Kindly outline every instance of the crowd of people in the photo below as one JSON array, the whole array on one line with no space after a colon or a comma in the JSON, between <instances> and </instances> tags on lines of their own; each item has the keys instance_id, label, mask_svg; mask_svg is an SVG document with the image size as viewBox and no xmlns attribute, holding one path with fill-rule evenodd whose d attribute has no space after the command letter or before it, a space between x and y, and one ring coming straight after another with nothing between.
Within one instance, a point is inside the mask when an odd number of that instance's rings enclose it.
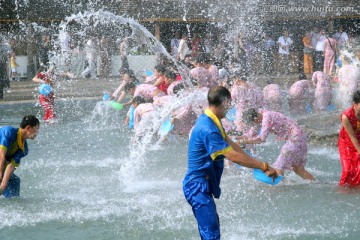
<instances>
[{"instance_id":1,"label":"crowd of people","mask_svg":"<svg viewBox=\"0 0 360 240\"><path fill-rule=\"evenodd\" d=\"M249 37L245 32L241 32L233 37L230 41L223 38L216 38L209 33L203 38L194 32L189 41L189 35L185 32L180 38L180 33L176 32L170 43L170 52L175 59L184 61L186 54L196 55L203 52L211 54L217 66L223 65L225 60L230 58L233 62L237 62L242 68L247 70L250 74L255 71L262 74L274 74L274 72L280 74L288 74L295 71L291 70L294 65L298 65L303 66L304 73L309 75L316 71L322 71L329 75L333 75L335 71L334 65L338 59L340 50L345 48L350 49L359 46L359 40L353 32L348 34L340 24L337 31L333 32L323 28L315 27L311 30L305 32L301 41L302 47L295 46L295 41L289 34L288 30L284 29L281 36L277 38L272 38L269 34L265 33L259 38ZM295 63L291 56L294 52L296 48L300 48L303 52L303 57L297 57L297 59L303 59L303 63ZM230 46L230 54L224 46ZM255 66L262 66L261 70L255 69Z\"/></svg>"}]
</instances>

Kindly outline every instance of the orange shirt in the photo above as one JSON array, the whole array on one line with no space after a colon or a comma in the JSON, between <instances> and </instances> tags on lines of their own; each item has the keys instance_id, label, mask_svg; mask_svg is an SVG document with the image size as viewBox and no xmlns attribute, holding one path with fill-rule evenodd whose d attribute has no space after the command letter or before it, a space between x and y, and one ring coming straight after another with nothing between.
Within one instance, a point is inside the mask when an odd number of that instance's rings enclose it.
<instances>
[{"instance_id":1,"label":"orange shirt","mask_svg":"<svg viewBox=\"0 0 360 240\"><path fill-rule=\"evenodd\" d=\"M302 41L303 41L304 44L311 45L312 41L311 38L310 38L306 36L304 36Z\"/></svg>"}]
</instances>

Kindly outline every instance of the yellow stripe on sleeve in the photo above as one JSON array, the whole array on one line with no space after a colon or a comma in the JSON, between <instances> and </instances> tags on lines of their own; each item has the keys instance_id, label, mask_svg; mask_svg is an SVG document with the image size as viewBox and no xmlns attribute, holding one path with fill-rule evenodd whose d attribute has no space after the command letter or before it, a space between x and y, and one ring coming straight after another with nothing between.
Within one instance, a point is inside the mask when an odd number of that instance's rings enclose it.
<instances>
[{"instance_id":1,"label":"yellow stripe on sleeve","mask_svg":"<svg viewBox=\"0 0 360 240\"><path fill-rule=\"evenodd\" d=\"M219 155L223 155L225 154L231 150L234 149L230 146L229 146L224 149L217 151L212 154L211 153L211 157L214 161Z\"/></svg>"},{"instance_id":2,"label":"yellow stripe on sleeve","mask_svg":"<svg viewBox=\"0 0 360 240\"><path fill-rule=\"evenodd\" d=\"M11 163L16 167L19 167L20 164L17 164L14 159L11 159Z\"/></svg>"},{"instance_id":3,"label":"yellow stripe on sleeve","mask_svg":"<svg viewBox=\"0 0 360 240\"><path fill-rule=\"evenodd\" d=\"M7 151L7 147L3 146L5 145L0 145L0 149L2 149L6 151Z\"/></svg>"}]
</instances>

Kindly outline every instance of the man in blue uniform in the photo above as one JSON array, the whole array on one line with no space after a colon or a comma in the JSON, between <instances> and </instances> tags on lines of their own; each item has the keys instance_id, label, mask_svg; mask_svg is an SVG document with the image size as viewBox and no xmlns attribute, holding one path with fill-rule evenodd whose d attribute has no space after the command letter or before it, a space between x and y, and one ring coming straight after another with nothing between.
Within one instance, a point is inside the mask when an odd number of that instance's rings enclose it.
<instances>
[{"instance_id":1,"label":"man in blue uniform","mask_svg":"<svg viewBox=\"0 0 360 240\"><path fill-rule=\"evenodd\" d=\"M276 171L268 165L268 163L258 161L244 152L240 146L232 141L226 134L221 124L220 120L225 117L227 112L231 107L231 97L230 92L224 87L218 86L210 89L208 93L208 102L209 106L201 116L197 120L190 134L190 138L188 146L188 170L183 182L183 189L185 197L191 206L198 225L199 232L202 239L220 239L220 225L215 203L213 197L219 198L221 193L220 182L224 164L225 157L231 161L240 164L245 167L262 169L269 176L276 178L277 176Z\"/></svg>"},{"instance_id":2,"label":"man in blue uniform","mask_svg":"<svg viewBox=\"0 0 360 240\"><path fill-rule=\"evenodd\" d=\"M2 194L8 198L13 197L20 196L20 178L14 174L15 168L19 166L21 158L27 155L28 153L27 139L34 139L38 133L40 124L39 120L35 116L29 115L23 118L19 129L11 126L5 126L0 129L0 194Z\"/></svg>"}]
</instances>

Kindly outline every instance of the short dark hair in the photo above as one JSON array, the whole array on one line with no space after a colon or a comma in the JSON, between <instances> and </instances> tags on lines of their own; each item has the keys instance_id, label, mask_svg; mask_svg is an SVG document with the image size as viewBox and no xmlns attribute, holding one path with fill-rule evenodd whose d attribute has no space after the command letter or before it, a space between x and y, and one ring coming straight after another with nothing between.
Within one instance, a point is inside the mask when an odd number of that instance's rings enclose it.
<instances>
[{"instance_id":1,"label":"short dark hair","mask_svg":"<svg viewBox=\"0 0 360 240\"><path fill-rule=\"evenodd\" d=\"M124 87L124 91L127 92L131 89L136 88L136 87L135 83L131 82L127 82L129 83L126 83Z\"/></svg>"},{"instance_id":2,"label":"short dark hair","mask_svg":"<svg viewBox=\"0 0 360 240\"><path fill-rule=\"evenodd\" d=\"M178 94L180 91L185 89L185 85L181 83L179 85L178 83L175 87L174 85L173 92L174 94Z\"/></svg>"},{"instance_id":3,"label":"short dark hair","mask_svg":"<svg viewBox=\"0 0 360 240\"><path fill-rule=\"evenodd\" d=\"M258 112L255 108L251 108L243 112L242 119L244 123L248 125L254 122L258 117Z\"/></svg>"},{"instance_id":4,"label":"short dark hair","mask_svg":"<svg viewBox=\"0 0 360 240\"><path fill-rule=\"evenodd\" d=\"M202 56L203 54L202 59L203 57L203 62L207 64L211 63L212 61L212 59L209 53L203 53Z\"/></svg>"},{"instance_id":5,"label":"short dark hair","mask_svg":"<svg viewBox=\"0 0 360 240\"><path fill-rule=\"evenodd\" d=\"M196 56L195 55L194 62L199 63L203 63L204 61L204 57L200 54Z\"/></svg>"},{"instance_id":6,"label":"short dark hair","mask_svg":"<svg viewBox=\"0 0 360 240\"><path fill-rule=\"evenodd\" d=\"M356 104L360 103L360 90L357 90L353 93L352 98L353 102Z\"/></svg>"},{"instance_id":7,"label":"short dark hair","mask_svg":"<svg viewBox=\"0 0 360 240\"><path fill-rule=\"evenodd\" d=\"M220 106L225 100L230 99L231 99L231 95L228 89L224 87L220 86L215 86L210 89L207 96L209 105L218 106Z\"/></svg>"},{"instance_id":8,"label":"short dark hair","mask_svg":"<svg viewBox=\"0 0 360 240\"><path fill-rule=\"evenodd\" d=\"M25 128L27 127L25 126L31 125L29 126L34 127L40 124L40 122L35 116L31 115L27 115L25 116L24 116L20 124L20 128L24 129Z\"/></svg>"},{"instance_id":9,"label":"short dark hair","mask_svg":"<svg viewBox=\"0 0 360 240\"><path fill-rule=\"evenodd\" d=\"M167 78L171 78L169 79L175 80L176 79L176 75L173 71L169 70L166 70L164 74L164 76Z\"/></svg>"},{"instance_id":10,"label":"short dark hair","mask_svg":"<svg viewBox=\"0 0 360 240\"><path fill-rule=\"evenodd\" d=\"M193 57L192 56L191 54L187 54L186 53L185 58L189 57Z\"/></svg>"},{"instance_id":11,"label":"short dark hair","mask_svg":"<svg viewBox=\"0 0 360 240\"><path fill-rule=\"evenodd\" d=\"M130 78L135 79L136 78L134 72L132 70L125 68L120 70L120 74L125 74L129 75Z\"/></svg>"},{"instance_id":12,"label":"short dark hair","mask_svg":"<svg viewBox=\"0 0 360 240\"><path fill-rule=\"evenodd\" d=\"M141 96L137 96L132 99L132 103L134 103L141 104L146 102L145 98L144 98Z\"/></svg>"},{"instance_id":13,"label":"short dark hair","mask_svg":"<svg viewBox=\"0 0 360 240\"><path fill-rule=\"evenodd\" d=\"M159 64L160 65L157 65L153 68L158 72L159 72L163 74L166 70L164 66Z\"/></svg>"}]
</instances>

